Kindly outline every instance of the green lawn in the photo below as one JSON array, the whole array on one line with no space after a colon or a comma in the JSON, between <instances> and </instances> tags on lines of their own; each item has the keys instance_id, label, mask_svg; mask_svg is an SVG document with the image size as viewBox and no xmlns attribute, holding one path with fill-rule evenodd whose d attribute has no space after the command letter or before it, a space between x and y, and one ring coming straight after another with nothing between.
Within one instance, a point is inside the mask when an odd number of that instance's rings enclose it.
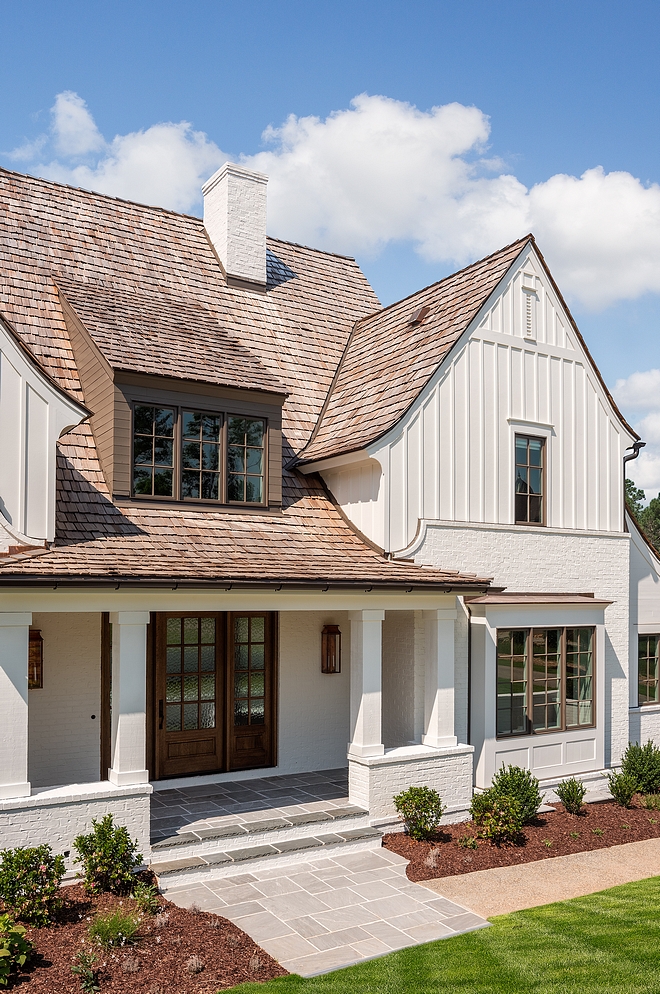
<instances>
[{"instance_id":1,"label":"green lawn","mask_svg":"<svg viewBox=\"0 0 660 994\"><path fill-rule=\"evenodd\" d=\"M388 994L437 994L444 991L454 994L593 994L638 994L646 992L660 993L660 877L610 889L587 897L494 918L490 928L398 952L359 965L307 980L293 975L262 984L246 984L232 989L235 994Z\"/></svg>"}]
</instances>

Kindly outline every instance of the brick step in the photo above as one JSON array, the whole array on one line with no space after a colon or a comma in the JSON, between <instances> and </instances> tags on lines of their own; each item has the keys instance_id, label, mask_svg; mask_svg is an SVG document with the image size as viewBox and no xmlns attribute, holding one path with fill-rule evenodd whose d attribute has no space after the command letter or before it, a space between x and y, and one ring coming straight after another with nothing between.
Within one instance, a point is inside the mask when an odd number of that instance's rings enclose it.
<instances>
[{"instance_id":1,"label":"brick step","mask_svg":"<svg viewBox=\"0 0 660 994\"><path fill-rule=\"evenodd\" d=\"M250 845L240 849L229 849L163 861L151 861L150 868L158 879L159 887L163 893L170 888L248 872L250 867L259 864L261 869L267 861L268 866L291 865L297 862L305 862L312 854L318 856L321 850L333 855L339 853L358 852L381 847L382 833L377 829L366 826L331 833L279 841L273 844Z\"/></svg>"},{"instance_id":2,"label":"brick step","mask_svg":"<svg viewBox=\"0 0 660 994\"><path fill-rule=\"evenodd\" d=\"M312 834L332 834L369 826L369 812L356 806L349 805L344 807L284 816L277 815L256 821L235 823L211 827L182 830L174 835L151 842L152 860L164 860L189 858L223 850L261 845L277 845L281 841L289 841L306 838Z\"/></svg>"}]
</instances>

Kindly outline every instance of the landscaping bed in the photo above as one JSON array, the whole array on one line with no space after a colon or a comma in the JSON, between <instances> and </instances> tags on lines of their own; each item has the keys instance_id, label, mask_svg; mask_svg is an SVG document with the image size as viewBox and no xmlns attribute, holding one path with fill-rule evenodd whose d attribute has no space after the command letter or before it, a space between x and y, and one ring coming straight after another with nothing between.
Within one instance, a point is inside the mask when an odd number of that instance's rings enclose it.
<instances>
[{"instance_id":1,"label":"landscaping bed","mask_svg":"<svg viewBox=\"0 0 660 994\"><path fill-rule=\"evenodd\" d=\"M472 822L442 826L429 841L416 841L402 833L386 834L383 839L384 847L408 859L407 875L411 882L456 875L474 871L531 862L542 859L605 848L626 843L660 837L660 811L646 810L640 798L635 798L628 809L610 801L587 804L579 815L571 815L558 803L554 811L541 814L523 828L518 843L496 846L491 841L479 837L479 827ZM476 848L465 848L459 840L476 839Z\"/></svg>"},{"instance_id":2,"label":"landscaping bed","mask_svg":"<svg viewBox=\"0 0 660 994\"><path fill-rule=\"evenodd\" d=\"M90 922L96 914L117 910L134 911L136 906L132 898L103 893L96 897L89 897L80 883L63 889L66 900L55 925L41 928L27 927L26 938L35 946L35 956L20 974L12 976L9 987L34 994L81 994L81 980L70 971L80 950L96 953L100 994L211 994L247 981L266 980L285 975L286 971L231 922L211 913L181 909L159 896L157 914L141 914L139 928L132 943L105 950L92 942L88 934Z\"/></svg>"}]
</instances>

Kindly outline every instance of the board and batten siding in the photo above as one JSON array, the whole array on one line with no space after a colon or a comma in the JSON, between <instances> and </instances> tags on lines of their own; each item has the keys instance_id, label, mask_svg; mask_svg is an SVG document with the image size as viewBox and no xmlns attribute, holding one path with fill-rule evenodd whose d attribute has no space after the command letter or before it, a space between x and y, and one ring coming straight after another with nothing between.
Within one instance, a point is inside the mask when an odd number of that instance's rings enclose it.
<instances>
[{"instance_id":1,"label":"board and batten siding","mask_svg":"<svg viewBox=\"0 0 660 994\"><path fill-rule=\"evenodd\" d=\"M514 524L514 446L516 433L545 439L546 475L546 523L549 527L601 531L622 530L622 457L633 439L619 419L532 246L518 260L404 417L380 440L367 447L364 461L322 472L337 501L362 532L387 551L403 550L414 540L421 519L497 524Z\"/></svg>"}]
</instances>

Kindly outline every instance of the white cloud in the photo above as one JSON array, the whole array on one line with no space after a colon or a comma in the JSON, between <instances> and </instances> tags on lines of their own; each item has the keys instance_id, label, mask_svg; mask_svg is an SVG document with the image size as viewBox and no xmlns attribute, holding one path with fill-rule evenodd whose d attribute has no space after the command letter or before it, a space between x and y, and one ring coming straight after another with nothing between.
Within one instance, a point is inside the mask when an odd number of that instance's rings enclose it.
<instances>
[{"instance_id":1,"label":"white cloud","mask_svg":"<svg viewBox=\"0 0 660 994\"><path fill-rule=\"evenodd\" d=\"M56 96L55 103L52 109L52 134L56 152L65 156L78 156L104 149L105 141L98 129L84 100L73 91L64 91Z\"/></svg>"},{"instance_id":2,"label":"white cloud","mask_svg":"<svg viewBox=\"0 0 660 994\"><path fill-rule=\"evenodd\" d=\"M349 253L376 253L393 241L410 241L427 261L460 266L532 230L565 294L594 310L650 292L660 293L660 185L645 185L629 173L591 168L579 177L558 174L528 189L488 153L490 121L480 109L455 103L424 110L387 97L362 94L327 118L290 116L280 127L269 127L264 133L267 150L241 157L244 163L269 174L269 230L282 237ZM187 212L198 207L202 183L227 157L214 142L185 122L160 124L106 141L99 131L83 99L69 90L56 97L50 132L10 153L44 176Z\"/></svg>"},{"instance_id":3,"label":"white cloud","mask_svg":"<svg viewBox=\"0 0 660 994\"><path fill-rule=\"evenodd\" d=\"M617 380L613 391L617 403L623 407L646 408L660 408L660 369L653 369L643 372L636 372L624 379Z\"/></svg>"}]
</instances>

